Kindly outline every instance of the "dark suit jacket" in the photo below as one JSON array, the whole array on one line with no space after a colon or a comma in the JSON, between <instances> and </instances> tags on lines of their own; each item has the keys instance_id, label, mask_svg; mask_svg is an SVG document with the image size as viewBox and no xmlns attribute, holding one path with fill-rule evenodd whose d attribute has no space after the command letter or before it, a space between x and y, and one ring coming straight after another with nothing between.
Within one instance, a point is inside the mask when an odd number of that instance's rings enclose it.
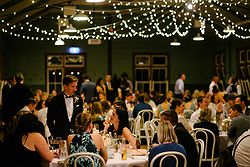
<instances>
[{"instance_id":1,"label":"dark suit jacket","mask_svg":"<svg viewBox=\"0 0 250 167\"><path fill-rule=\"evenodd\" d=\"M77 95L73 95L74 101L74 108L72 117L71 122L68 118L67 109L66 111L66 106L63 93L60 93L60 94L53 98L50 103L48 107L47 118L47 122L49 129L51 133L54 138L59 137L63 138L61 139L66 139L68 135L72 133L70 129L74 130L75 129L74 126L76 116L83 111L83 103L81 97Z\"/></svg>"},{"instance_id":2,"label":"dark suit jacket","mask_svg":"<svg viewBox=\"0 0 250 167\"><path fill-rule=\"evenodd\" d=\"M177 124L174 129L178 139L178 143L182 145L185 149L187 153L187 167L198 167L199 165L199 160L198 153L195 142L193 138L190 134L185 128L182 123L177 123Z\"/></svg>"}]
</instances>

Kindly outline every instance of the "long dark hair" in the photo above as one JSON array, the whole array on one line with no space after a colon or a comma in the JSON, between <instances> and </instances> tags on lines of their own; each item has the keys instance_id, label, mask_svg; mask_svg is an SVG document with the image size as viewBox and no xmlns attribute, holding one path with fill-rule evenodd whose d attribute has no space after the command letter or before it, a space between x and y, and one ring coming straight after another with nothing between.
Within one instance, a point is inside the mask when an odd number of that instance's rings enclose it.
<instances>
[{"instance_id":1,"label":"long dark hair","mask_svg":"<svg viewBox=\"0 0 250 167\"><path fill-rule=\"evenodd\" d=\"M129 130L128 112L122 108L117 108L115 109L118 116L119 121L118 130L116 131L117 135L122 135L123 130L126 126ZM112 131L113 134L114 132L114 127L112 126L110 130Z\"/></svg>"},{"instance_id":2,"label":"long dark hair","mask_svg":"<svg viewBox=\"0 0 250 167\"><path fill-rule=\"evenodd\" d=\"M43 123L39 121L37 116L32 113L26 113L28 114L23 114L19 119L15 130L13 135L13 139L15 139L15 138L20 141L21 140L23 136L28 136L28 133L32 133L35 132L39 133L44 136L45 136L44 133L45 132Z\"/></svg>"}]
</instances>

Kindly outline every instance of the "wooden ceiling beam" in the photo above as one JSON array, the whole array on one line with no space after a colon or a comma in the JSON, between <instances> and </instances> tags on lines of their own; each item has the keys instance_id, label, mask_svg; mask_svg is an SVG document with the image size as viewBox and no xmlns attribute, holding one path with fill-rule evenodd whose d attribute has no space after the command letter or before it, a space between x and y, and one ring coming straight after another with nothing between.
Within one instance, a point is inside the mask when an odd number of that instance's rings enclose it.
<instances>
[{"instance_id":1,"label":"wooden ceiling beam","mask_svg":"<svg viewBox=\"0 0 250 167\"><path fill-rule=\"evenodd\" d=\"M24 13L16 17L8 22L9 23L9 27L10 26L14 25L20 22L25 19L26 19L26 15L28 15L30 17L35 14L45 9L47 4L52 5L60 3L68 2L70 0L50 0L46 3L41 4L38 8L37 6L37 8ZM1 26L2 29L5 26Z\"/></svg>"},{"instance_id":2,"label":"wooden ceiling beam","mask_svg":"<svg viewBox=\"0 0 250 167\"><path fill-rule=\"evenodd\" d=\"M17 4L10 7L6 9L2 12L1 11L0 17L1 19L5 19L6 18L10 15L14 15L13 14L15 11L16 13L32 5L33 5L31 1L23 1L19 3L17 3Z\"/></svg>"},{"instance_id":3,"label":"wooden ceiling beam","mask_svg":"<svg viewBox=\"0 0 250 167\"><path fill-rule=\"evenodd\" d=\"M12 0L1 0L0 2L0 6L1 6L11 1Z\"/></svg>"}]
</instances>

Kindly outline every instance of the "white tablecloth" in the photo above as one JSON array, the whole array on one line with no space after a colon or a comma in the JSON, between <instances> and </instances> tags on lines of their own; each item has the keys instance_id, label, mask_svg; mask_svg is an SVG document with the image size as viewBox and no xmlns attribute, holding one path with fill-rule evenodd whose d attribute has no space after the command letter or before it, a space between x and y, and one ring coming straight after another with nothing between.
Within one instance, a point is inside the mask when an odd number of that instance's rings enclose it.
<instances>
[{"instance_id":1,"label":"white tablecloth","mask_svg":"<svg viewBox=\"0 0 250 167\"><path fill-rule=\"evenodd\" d=\"M134 158L128 157L127 160L122 160L120 155L117 153L115 153L114 159L108 159L107 164L106 162L106 167L147 167L148 165L148 160L147 156L131 156ZM49 165L49 167L62 167L63 161L65 159L62 159L54 158L52 162Z\"/></svg>"},{"instance_id":2,"label":"white tablecloth","mask_svg":"<svg viewBox=\"0 0 250 167\"><path fill-rule=\"evenodd\" d=\"M221 131L219 135L219 151L223 151L224 150L229 146L233 144L229 138L228 137L227 132L223 131Z\"/></svg>"}]
</instances>

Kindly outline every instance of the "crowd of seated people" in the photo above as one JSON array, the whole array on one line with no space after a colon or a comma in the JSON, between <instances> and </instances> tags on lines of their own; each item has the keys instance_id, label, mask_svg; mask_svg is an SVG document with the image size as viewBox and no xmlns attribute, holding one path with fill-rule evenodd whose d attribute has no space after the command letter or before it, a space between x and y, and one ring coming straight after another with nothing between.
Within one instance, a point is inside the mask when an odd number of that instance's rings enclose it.
<instances>
[{"instance_id":1,"label":"crowd of seated people","mask_svg":"<svg viewBox=\"0 0 250 167\"><path fill-rule=\"evenodd\" d=\"M84 83L79 83L82 89L72 92L80 97L81 103L83 109L81 114L85 114L75 118L75 124L70 124L70 133L75 135L68 140L69 144L72 148L77 136L87 134L88 139L92 139L92 145L96 145L95 152L100 153L101 144L95 143L95 135L92 135L93 124L99 124L99 130L104 131L111 132L112 135L116 134L124 138L135 148L136 146L136 140L132 133L128 122L129 118L136 118L141 110L148 109L154 113L154 118L160 118L162 122L158 125L158 132L166 133L164 131L174 129L176 136L173 132L173 139L166 142L177 143L183 146L182 152L187 156L189 166L197 166L196 162L190 162L190 149L180 136L180 132L176 131L176 126L181 127L185 127L181 131L186 133L197 127L208 128L213 127L212 131L218 137L221 128L222 120L230 118L232 123L228 128L228 136L235 142L239 136L249 129L249 125L243 129L238 127L239 118L242 117L249 122L249 111L247 98L242 95L238 95L234 87L229 88L224 93L218 90L216 84L218 83L216 76L211 83L209 91L201 90L196 89L192 92L186 90L182 99L175 98L171 90L165 93L149 92L140 92L137 90L133 90L133 85L129 79L127 74L123 73L121 77L120 87L118 82L113 82L110 75L106 75L104 79L99 77L96 82L92 81L88 75L84 75ZM30 96L24 97L22 105L20 104L19 110L14 112L24 111L28 111L39 118L45 128L45 139L58 137L50 133L51 128L47 123L47 111L51 100L62 93L54 91L49 94L38 90ZM171 111L177 113L177 122L171 121L167 123L164 119L164 114ZM91 117L91 121L84 129L80 130L81 125L87 117ZM161 136L158 144L166 145ZM191 110L190 117L186 117L185 113ZM216 145L216 155L218 158L219 152ZM101 155L106 159L105 150ZM12 133L16 130L13 126ZM9 116L8 125L11 120ZM11 113L13 118L15 114ZM71 89L66 86L64 88ZM13 136L9 133L9 137ZM154 154L150 153L151 157ZM157 147L152 150L157 149Z\"/></svg>"}]
</instances>

